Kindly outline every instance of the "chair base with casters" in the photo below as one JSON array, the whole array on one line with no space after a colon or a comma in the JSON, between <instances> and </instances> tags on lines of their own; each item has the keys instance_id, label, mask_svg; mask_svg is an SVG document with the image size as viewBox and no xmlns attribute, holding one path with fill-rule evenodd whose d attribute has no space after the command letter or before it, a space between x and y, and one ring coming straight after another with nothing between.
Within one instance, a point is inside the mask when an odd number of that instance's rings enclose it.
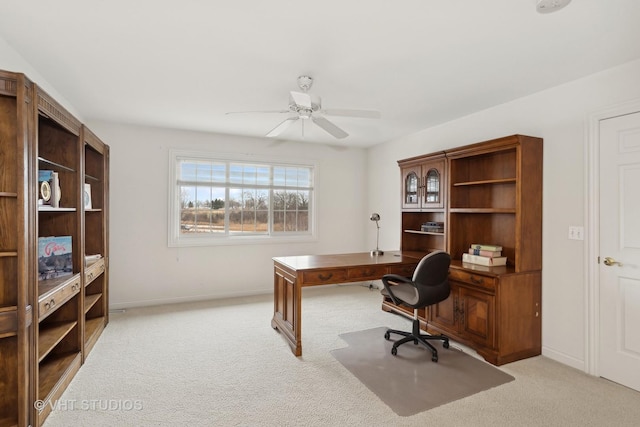
<instances>
[{"instance_id":1,"label":"chair base with casters","mask_svg":"<svg viewBox=\"0 0 640 427\"><path fill-rule=\"evenodd\" d=\"M414 345L421 344L432 352L432 362L438 362L438 353L436 348L432 344L427 341L434 340L442 341L445 349L449 348L449 338L444 335L430 335L421 333L420 327L420 323L417 317L417 310L414 310L414 318L412 326L412 332L389 329L385 332L384 338L389 341L391 333L405 337L395 342L392 347L391 352L392 355L397 355L397 348L405 343L413 341Z\"/></svg>"},{"instance_id":2,"label":"chair base with casters","mask_svg":"<svg viewBox=\"0 0 640 427\"><path fill-rule=\"evenodd\" d=\"M423 257L416 267L412 279L395 274L387 274L382 277L384 288L381 292L386 298L390 298L394 304L407 306L413 308L414 312L412 331L408 332L390 329L385 332L385 339L389 341L391 332L404 337L394 343L391 350L392 355L397 355L397 349L400 345L413 341L415 345L421 344L432 352L432 362L438 362L438 353L436 349L429 341L434 340L442 341L444 349L449 348L449 338L443 335L430 335L421 333L418 315L418 309L436 304L447 299L450 294L450 287L448 281L449 268L451 259L449 254L443 251L435 251Z\"/></svg>"}]
</instances>

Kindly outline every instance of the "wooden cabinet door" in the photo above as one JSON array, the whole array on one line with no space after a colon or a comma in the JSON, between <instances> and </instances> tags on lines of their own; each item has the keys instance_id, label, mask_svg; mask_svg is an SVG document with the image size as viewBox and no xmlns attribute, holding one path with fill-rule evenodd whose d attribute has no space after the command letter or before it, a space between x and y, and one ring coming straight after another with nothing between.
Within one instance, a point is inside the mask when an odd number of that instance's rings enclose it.
<instances>
[{"instance_id":1,"label":"wooden cabinet door","mask_svg":"<svg viewBox=\"0 0 640 427\"><path fill-rule=\"evenodd\" d=\"M458 328L456 320L457 311L456 306L457 298L457 291L452 289L451 295L445 300L428 308L428 324L436 327L446 333L457 334L458 332Z\"/></svg>"},{"instance_id":2,"label":"wooden cabinet door","mask_svg":"<svg viewBox=\"0 0 640 427\"><path fill-rule=\"evenodd\" d=\"M420 209L421 205L422 191L422 174L420 165L414 165L412 166L405 166L401 168L402 178L402 209L409 210Z\"/></svg>"},{"instance_id":3,"label":"wooden cabinet door","mask_svg":"<svg viewBox=\"0 0 640 427\"><path fill-rule=\"evenodd\" d=\"M459 300L460 322L459 326L461 335L466 338L488 348L495 348L495 296L464 287L459 287Z\"/></svg>"}]
</instances>

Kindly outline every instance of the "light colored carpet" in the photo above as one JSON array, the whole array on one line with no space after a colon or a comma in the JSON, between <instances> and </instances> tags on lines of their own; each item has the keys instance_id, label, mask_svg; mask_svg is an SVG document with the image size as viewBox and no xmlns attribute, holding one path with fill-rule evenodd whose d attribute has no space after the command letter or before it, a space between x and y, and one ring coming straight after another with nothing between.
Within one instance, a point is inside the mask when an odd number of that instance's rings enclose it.
<instances>
[{"instance_id":1,"label":"light colored carpet","mask_svg":"<svg viewBox=\"0 0 640 427\"><path fill-rule=\"evenodd\" d=\"M432 345L438 350L439 363L431 362L432 353L424 347L407 343L399 347L395 357L390 352L394 340L404 337L392 335L390 342L383 338L387 328L383 327L348 333L339 335L349 346L331 351L334 357L374 393L397 414L403 416L410 416L514 380L512 376L483 361L473 357L456 348L443 349L441 341L431 341Z\"/></svg>"},{"instance_id":2,"label":"light colored carpet","mask_svg":"<svg viewBox=\"0 0 640 427\"><path fill-rule=\"evenodd\" d=\"M640 394L602 379L592 377L543 357L538 357L506 365L500 368L517 380L410 417L399 417L334 358L329 351L346 346L338 334L385 326L401 329L410 327L410 320L381 311L379 292L358 286L304 288L303 293L303 356L296 359L280 335L270 327L274 300L270 295L127 310L126 314L111 314L111 321L82 368L62 396L68 407L53 411L44 427L93 426L426 426L636 426L640 417ZM84 402L94 402L93 408L77 408ZM78 403L70 410L69 401ZM132 410L129 402L138 403Z\"/></svg>"}]
</instances>

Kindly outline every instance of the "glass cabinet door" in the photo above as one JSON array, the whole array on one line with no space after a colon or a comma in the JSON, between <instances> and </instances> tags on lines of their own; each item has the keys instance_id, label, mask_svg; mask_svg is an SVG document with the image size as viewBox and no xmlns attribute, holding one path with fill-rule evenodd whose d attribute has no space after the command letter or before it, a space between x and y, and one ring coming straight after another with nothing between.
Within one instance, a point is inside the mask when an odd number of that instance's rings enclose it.
<instances>
[{"instance_id":1,"label":"glass cabinet door","mask_svg":"<svg viewBox=\"0 0 640 427\"><path fill-rule=\"evenodd\" d=\"M437 170L432 168L428 171L426 175L425 194L425 203L440 203L440 175Z\"/></svg>"},{"instance_id":2,"label":"glass cabinet door","mask_svg":"<svg viewBox=\"0 0 640 427\"><path fill-rule=\"evenodd\" d=\"M405 185L405 204L418 204L418 190L419 188L418 183L419 179L417 175L413 172L406 176Z\"/></svg>"},{"instance_id":3,"label":"glass cabinet door","mask_svg":"<svg viewBox=\"0 0 640 427\"><path fill-rule=\"evenodd\" d=\"M435 159L422 164L423 182L423 193L422 208L433 209L439 209L444 207L444 191L445 185L444 181L445 177L445 159Z\"/></svg>"},{"instance_id":4,"label":"glass cabinet door","mask_svg":"<svg viewBox=\"0 0 640 427\"><path fill-rule=\"evenodd\" d=\"M402 167L402 208L405 209L411 210L420 208L422 203L422 178L420 165L415 165L417 166Z\"/></svg>"}]
</instances>

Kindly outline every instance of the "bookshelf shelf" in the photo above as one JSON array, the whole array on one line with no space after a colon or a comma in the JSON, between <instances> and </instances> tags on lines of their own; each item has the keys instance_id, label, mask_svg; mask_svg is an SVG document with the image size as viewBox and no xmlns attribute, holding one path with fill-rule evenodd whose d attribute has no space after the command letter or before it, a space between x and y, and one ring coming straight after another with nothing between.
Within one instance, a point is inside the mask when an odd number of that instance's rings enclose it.
<instances>
[{"instance_id":1,"label":"bookshelf shelf","mask_svg":"<svg viewBox=\"0 0 640 427\"><path fill-rule=\"evenodd\" d=\"M102 293L97 294L85 295L84 310L85 315L96 303L102 297Z\"/></svg>"},{"instance_id":2,"label":"bookshelf shelf","mask_svg":"<svg viewBox=\"0 0 640 427\"><path fill-rule=\"evenodd\" d=\"M51 400L51 394L57 384L67 375L71 372L74 364L79 368L80 362L80 351L68 352L57 355L51 355L43 360L39 368L39 381L38 400Z\"/></svg>"},{"instance_id":3,"label":"bookshelf shelf","mask_svg":"<svg viewBox=\"0 0 640 427\"><path fill-rule=\"evenodd\" d=\"M39 356L38 361L41 362L55 347L78 323L77 321L69 321L67 322L58 322L46 325L47 326L41 328L38 339L38 350Z\"/></svg>"},{"instance_id":4,"label":"bookshelf shelf","mask_svg":"<svg viewBox=\"0 0 640 427\"><path fill-rule=\"evenodd\" d=\"M451 213L462 213L483 214L514 214L517 212L516 209L508 208L452 208L448 211Z\"/></svg>"},{"instance_id":5,"label":"bookshelf shelf","mask_svg":"<svg viewBox=\"0 0 640 427\"><path fill-rule=\"evenodd\" d=\"M50 160L42 157L38 157L38 161L40 165L40 169L44 169L48 167L59 170L74 173L77 171L75 169L64 165L55 161Z\"/></svg>"},{"instance_id":6,"label":"bookshelf shelf","mask_svg":"<svg viewBox=\"0 0 640 427\"><path fill-rule=\"evenodd\" d=\"M452 183L452 187L465 186L488 185L511 183L516 184L516 178L506 178L504 179L495 179L475 181L459 182Z\"/></svg>"},{"instance_id":7,"label":"bookshelf shelf","mask_svg":"<svg viewBox=\"0 0 640 427\"><path fill-rule=\"evenodd\" d=\"M423 232L425 231L407 229L403 231L407 233L418 234L427 235L440 236L444 236L446 235L442 232Z\"/></svg>"}]
</instances>

